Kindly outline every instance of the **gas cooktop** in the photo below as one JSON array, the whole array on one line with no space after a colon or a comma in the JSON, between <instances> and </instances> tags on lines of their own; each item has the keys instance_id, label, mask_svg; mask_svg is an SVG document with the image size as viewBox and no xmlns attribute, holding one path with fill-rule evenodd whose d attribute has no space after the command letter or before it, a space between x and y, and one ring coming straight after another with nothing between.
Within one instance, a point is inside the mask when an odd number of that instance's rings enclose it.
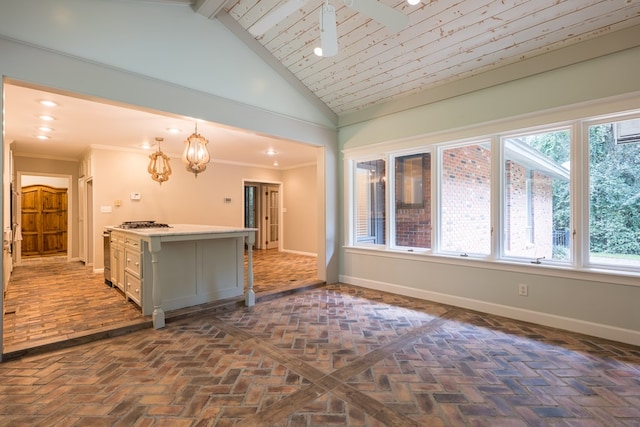
<instances>
[{"instance_id":1,"label":"gas cooktop","mask_svg":"<svg viewBox=\"0 0 640 427\"><path fill-rule=\"evenodd\" d=\"M170 228L171 226L167 224L163 223L157 223L154 221L125 221L116 228L129 229L136 229L159 228Z\"/></svg>"}]
</instances>

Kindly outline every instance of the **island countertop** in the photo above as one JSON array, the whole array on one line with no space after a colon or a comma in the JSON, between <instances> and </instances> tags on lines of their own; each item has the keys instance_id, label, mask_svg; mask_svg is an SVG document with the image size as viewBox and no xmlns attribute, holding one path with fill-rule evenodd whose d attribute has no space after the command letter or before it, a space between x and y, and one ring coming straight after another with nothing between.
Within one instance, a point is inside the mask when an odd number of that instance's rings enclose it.
<instances>
[{"instance_id":1,"label":"island countertop","mask_svg":"<svg viewBox=\"0 0 640 427\"><path fill-rule=\"evenodd\" d=\"M256 228L250 228L193 224L169 224L169 227L135 228L123 228L119 226L105 226L117 240L120 252L114 252L112 269L122 270L125 294L130 287L134 289L133 295L139 295L143 315L152 314L154 329L165 327L165 310L173 310L239 296L245 293L245 305L250 306L255 305L255 293L253 287L252 247L255 241ZM245 292L244 258L245 250L247 255Z\"/></svg>"},{"instance_id":2,"label":"island countertop","mask_svg":"<svg viewBox=\"0 0 640 427\"><path fill-rule=\"evenodd\" d=\"M221 226L194 224L170 224L170 227L138 228L131 228L127 229L116 226L110 226L104 227L110 230L119 231L130 233L143 237L159 237L178 236L210 234L242 233L247 232L255 232L259 229L253 228L249 228L225 226Z\"/></svg>"}]
</instances>

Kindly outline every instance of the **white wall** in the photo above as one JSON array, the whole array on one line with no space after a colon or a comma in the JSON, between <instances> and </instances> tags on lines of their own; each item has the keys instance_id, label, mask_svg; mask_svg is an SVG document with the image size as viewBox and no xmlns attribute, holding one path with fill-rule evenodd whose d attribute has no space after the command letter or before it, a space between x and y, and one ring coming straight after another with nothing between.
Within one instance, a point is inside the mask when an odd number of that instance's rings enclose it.
<instances>
[{"instance_id":1,"label":"white wall","mask_svg":"<svg viewBox=\"0 0 640 427\"><path fill-rule=\"evenodd\" d=\"M302 167L285 170L282 174L284 193L283 208L287 209L283 216L283 223L284 227L283 234L284 245L283 250L305 254L317 255L318 251L316 227L318 219L317 198L318 189L316 184L317 180L317 169L316 165Z\"/></svg>"},{"instance_id":2,"label":"white wall","mask_svg":"<svg viewBox=\"0 0 640 427\"><path fill-rule=\"evenodd\" d=\"M52 187L63 188L69 188L69 183L67 178L58 177L52 176L30 175L22 175L20 184L18 184L22 186L37 185L47 185Z\"/></svg>"},{"instance_id":3,"label":"white wall","mask_svg":"<svg viewBox=\"0 0 640 427\"><path fill-rule=\"evenodd\" d=\"M9 79L86 96L93 96L134 106L184 115L322 147L322 166L319 170L318 191L318 217L322 219L317 232L322 255L319 259L321 275L326 269L328 282L337 282L337 241L334 234L337 229L337 160L337 132L319 112L290 87L264 63L237 42L230 33L220 28L213 34L207 32L220 23L204 20L204 30L195 22L203 17L192 12L156 11L166 22L186 22L179 30L188 33L189 44L168 41L164 44L156 44L173 25L160 29L150 17L148 8L165 7L146 3L144 8L132 7L124 11L120 2L62 0L54 2L40 1L0 3L0 75ZM185 51L191 59L210 54L207 64L197 62L187 68L178 59ZM237 88L236 100L219 96L223 89ZM188 82L208 82L207 92L190 88ZM216 62L223 58L228 74L216 74ZM117 43L119 30L132 37L125 43ZM247 86L256 80L264 92L252 92ZM127 51L130 43L139 48L135 52ZM95 24L95 31L84 24L83 20ZM330 186L324 182L324 175L332 177ZM4 222L8 224L6 196ZM121 21L123 11L132 15ZM100 259L99 248L95 252L96 263ZM156 78L160 68L162 73L163 81ZM3 187L5 193L10 183L5 180ZM192 70L198 70L198 77L193 77ZM103 15L108 25L100 24ZM106 45L97 39L113 42ZM94 188L96 194L100 194L100 188ZM70 55L88 55L83 58Z\"/></svg>"},{"instance_id":4,"label":"white wall","mask_svg":"<svg viewBox=\"0 0 640 427\"><path fill-rule=\"evenodd\" d=\"M163 5L159 2L94 0L31 0L27 1L1 1L0 6L0 36L22 41L81 58L172 83L177 85L317 124L333 127L331 121L316 109L231 33L217 20L210 20L194 12L190 6ZM118 99L122 95L116 87L107 99ZM82 89L82 93L92 93ZM94 84L89 80L87 86Z\"/></svg>"},{"instance_id":5,"label":"white wall","mask_svg":"<svg viewBox=\"0 0 640 427\"><path fill-rule=\"evenodd\" d=\"M640 280L638 275L631 277L593 273L573 273L557 269L525 266L511 267L488 262L454 259L443 257L399 254L344 248L340 252L340 279L345 282L452 304L640 345ZM340 129L341 149L377 149L376 143L389 142L400 147L415 139L423 142L444 141L488 134L496 131L555 122L585 116L640 108L640 80L638 74L640 46L573 65L426 105L403 112L360 122ZM344 170L341 166L341 208L344 230L346 215L344 199ZM529 296L524 298L517 295L517 283L529 284Z\"/></svg>"},{"instance_id":6,"label":"white wall","mask_svg":"<svg viewBox=\"0 0 640 427\"><path fill-rule=\"evenodd\" d=\"M155 220L159 222L174 224L204 224L243 227L243 181L272 182L282 182L285 195L291 190L301 204L315 211L317 198L315 166L303 169L313 171L305 176L305 184L312 187L305 194L297 191L299 176L283 177L291 173L273 169L259 168L211 162L205 171L196 177L185 170L179 158L170 159L173 171L168 181L160 184L152 180L147 171L149 159L145 153L92 149L92 175L94 183L94 220L96 237L101 234L105 225L117 225L126 220ZM287 249L297 252L308 252L307 241L317 242L315 213L305 209L301 211L294 206L293 211L285 213L284 225L298 230L298 224L314 220L310 227L300 230L300 241L294 240L287 244ZM95 268L102 268L102 248L99 243L95 248ZM131 200L131 193L140 193L140 200ZM100 212L103 206L111 208L111 213ZM121 201L120 206L116 206L116 200ZM230 197L230 204L224 201ZM313 254L317 250L314 245Z\"/></svg>"}]
</instances>

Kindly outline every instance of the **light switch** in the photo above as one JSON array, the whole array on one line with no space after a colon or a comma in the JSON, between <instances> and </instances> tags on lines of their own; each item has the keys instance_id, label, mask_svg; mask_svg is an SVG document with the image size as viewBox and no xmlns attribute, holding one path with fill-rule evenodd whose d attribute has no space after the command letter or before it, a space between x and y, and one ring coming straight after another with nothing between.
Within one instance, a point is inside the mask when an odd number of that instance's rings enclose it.
<instances>
[{"instance_id":1,"label":"light switch","mask_svg":"<svg viewBox=\"0 0 640 427\"><path fill-rule=\"evenodd\" d=\"M140 200L141 198L141 194L139 193L131 193L130 198L131 196L131 200Z\"/></svg>"},{"instance_id":2,"label":"light switch","mask_svg":"<svg viewBox=\"0 0 640 427\"><path fill-rule=\"evenodd\" d=\"M101 206L101 213L111 213L112 211L112 207L107 205L105 206Z\"/></svg>"}]
</instances>

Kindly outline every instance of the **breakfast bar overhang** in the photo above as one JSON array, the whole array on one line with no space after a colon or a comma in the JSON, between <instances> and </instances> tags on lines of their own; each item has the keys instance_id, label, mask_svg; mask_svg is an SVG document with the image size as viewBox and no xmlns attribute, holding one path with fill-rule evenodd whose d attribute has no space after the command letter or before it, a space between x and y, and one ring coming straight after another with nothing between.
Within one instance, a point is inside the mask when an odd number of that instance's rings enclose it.
<instances>
[{"instance_id":1,"label":"breakfast bar overhang","mask_svg":"<svg viewBox=\"0 0 640 427\"><path fill-rule=\"evenodd\" d=\"M117 230L140 242L141 276L141 306L143 315L152 315L154 329L165 327L165 312L243 295L247 306L255 305L255 293L253 289L253 271L252 248L255 241L256 229L190 224L174 224L169 227L127 230ZM245 243L247 247L247 288L245 294L244 257Z\"/></svg>"}]
</instances>

